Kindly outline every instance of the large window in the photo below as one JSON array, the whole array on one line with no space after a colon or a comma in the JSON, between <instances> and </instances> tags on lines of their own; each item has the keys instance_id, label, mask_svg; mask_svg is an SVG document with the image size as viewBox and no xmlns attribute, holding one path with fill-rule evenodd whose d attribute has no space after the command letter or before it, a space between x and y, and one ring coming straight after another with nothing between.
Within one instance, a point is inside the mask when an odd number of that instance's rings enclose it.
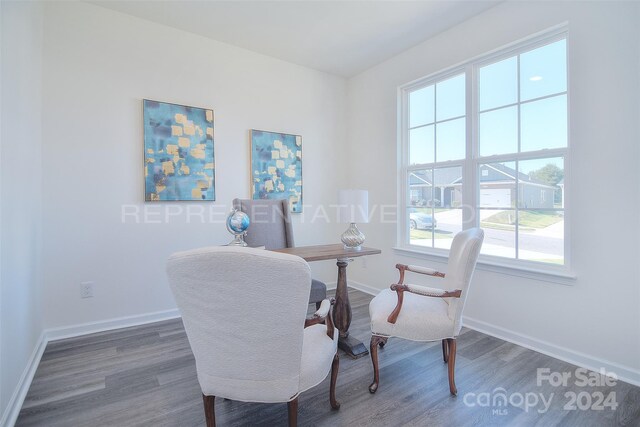
<instances>
[{"instance_id":1,"label":"large window","mask_svg":"<svg viewBox=\"0 0 640 427\"><path fill-rule=\"evenodd\" d=\"M402 129L403 157L402 226L400 232L400 246L440 253L449 249L454 235L466 227L479 226L486 230L482 252L485 259L496 259L519 265L562 266L567 264L565 245L565 163L568 153L568 107L566 33L555 33L470 62L403 88Z\"/></svg>"},{"instance_id":2,"label":"large window","mask_svg":"<svg viewBox=\"0 0 640 427\"><path fill-rule=\"evenodd\" d=\"M407 213L411 244L426 247L450 248L452 234L462 229L462 173L464 160L466 156L466 107L465 74L461 73L439 80L409 93L409 165L407 179L409 194Z\"/></svg>"}]
</instances>

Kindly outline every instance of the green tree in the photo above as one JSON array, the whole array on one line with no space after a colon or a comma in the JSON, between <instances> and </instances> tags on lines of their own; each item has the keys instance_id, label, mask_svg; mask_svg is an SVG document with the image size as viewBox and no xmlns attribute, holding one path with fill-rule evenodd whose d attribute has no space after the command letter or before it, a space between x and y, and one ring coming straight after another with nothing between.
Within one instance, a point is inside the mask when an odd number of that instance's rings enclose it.
<instances>
[{"instance_id":1,"label":"green tree","mask_svg":"<svg viewBox=\"0 0 640 427\"><path fill-rule=\"evenodd\" d=\"M553 164L550 163L537 170L530 172L529 175L531 178L543 183L547 184L551 186L556 186L564 177L564 170Z\"/></svg>"},{"instance_id":2,"label":"green tree","mask_svg":"<svg viewBox=\"0 0 640 427\"><path fill-rule=\"evenodd\" d=\"M554 195L554 203L561 203L562 194L559 188L557 188L557 184L564 178L564 170L553 164L550 163L537 170L533 171L529 173L530 178L546 184L556 188Z\"/></svg>"}]
</instances>

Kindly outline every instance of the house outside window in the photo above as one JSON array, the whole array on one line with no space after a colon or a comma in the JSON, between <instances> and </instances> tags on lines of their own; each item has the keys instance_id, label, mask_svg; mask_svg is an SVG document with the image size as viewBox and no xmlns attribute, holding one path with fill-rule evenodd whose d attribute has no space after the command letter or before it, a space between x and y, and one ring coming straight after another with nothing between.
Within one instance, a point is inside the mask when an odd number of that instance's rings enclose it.
<instances>
[{"instance_id":1,"label":"house outside window","mask_svg":"<svg viewBox=\"0 0 640 427\"><path fill-rule=\"evenodd\" d=\"M566 29L559 29L401 87L401 130L402 156L400 205L399 247L445 256L455 234L464 229L480 225L486 232L480 261L494 261L518 268L533 267L544 270L565 271L568 267L565 233L566 211L565 195L566 191L565 162L569 155Z\"/></svg>"}]
</instances>

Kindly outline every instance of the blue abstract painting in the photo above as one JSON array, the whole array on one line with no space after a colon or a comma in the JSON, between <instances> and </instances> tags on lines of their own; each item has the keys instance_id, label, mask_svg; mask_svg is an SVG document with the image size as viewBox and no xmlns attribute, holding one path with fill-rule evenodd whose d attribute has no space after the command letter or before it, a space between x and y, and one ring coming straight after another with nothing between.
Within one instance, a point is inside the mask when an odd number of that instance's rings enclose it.
<instances>
[{"instance_id":1,"label":"blue abstract painting","mask_svg":"<svg viewBox=\"0 0 640 427\"><path fill-rule=\"evenodd\" d=\"M298 213L302 212L303 203L302 196L302 136L256 130L251 130L251 147L252 199L288 199L291 212Z\"/></svg>"},{"instance_id":2,"label":"blue abstract painting","mask_svg":"<svg viewBox=\"0 0 640 427\"><path fill-rule=\"evenodd\" d=\"M215 171L213 130L214 126L213 110L148 100L144 100L144 147L145 169L145 201L215 201Z\"/></svg>"}]
</instances>

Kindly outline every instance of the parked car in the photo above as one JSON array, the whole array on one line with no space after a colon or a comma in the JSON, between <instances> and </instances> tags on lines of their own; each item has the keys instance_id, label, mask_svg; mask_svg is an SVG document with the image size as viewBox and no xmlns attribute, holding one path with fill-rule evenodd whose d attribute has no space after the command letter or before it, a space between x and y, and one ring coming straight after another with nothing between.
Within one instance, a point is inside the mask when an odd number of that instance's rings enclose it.
<instances>
[{"instance_id":1,"label":"parked car","mask_svg":"<svg viewBox=\"0 0 640 427\"><path fill-rule=\"evenodd\" d=\"M441 203L439 199L432 199L428 200L424 199L416 199L411 201L411 205L418 207L429 207L440 206Z\"/></svg>"},{"instance_id":2,"label":"parked car","mask_svg":"<svg viewBox=\"0 0 640 427\"><path fill-rule=\"evenodd\" d=\"M432 215L422 212L410 212L410 229L435 229L437 226L437 222Z\"/></svg>"}]
</instances>

